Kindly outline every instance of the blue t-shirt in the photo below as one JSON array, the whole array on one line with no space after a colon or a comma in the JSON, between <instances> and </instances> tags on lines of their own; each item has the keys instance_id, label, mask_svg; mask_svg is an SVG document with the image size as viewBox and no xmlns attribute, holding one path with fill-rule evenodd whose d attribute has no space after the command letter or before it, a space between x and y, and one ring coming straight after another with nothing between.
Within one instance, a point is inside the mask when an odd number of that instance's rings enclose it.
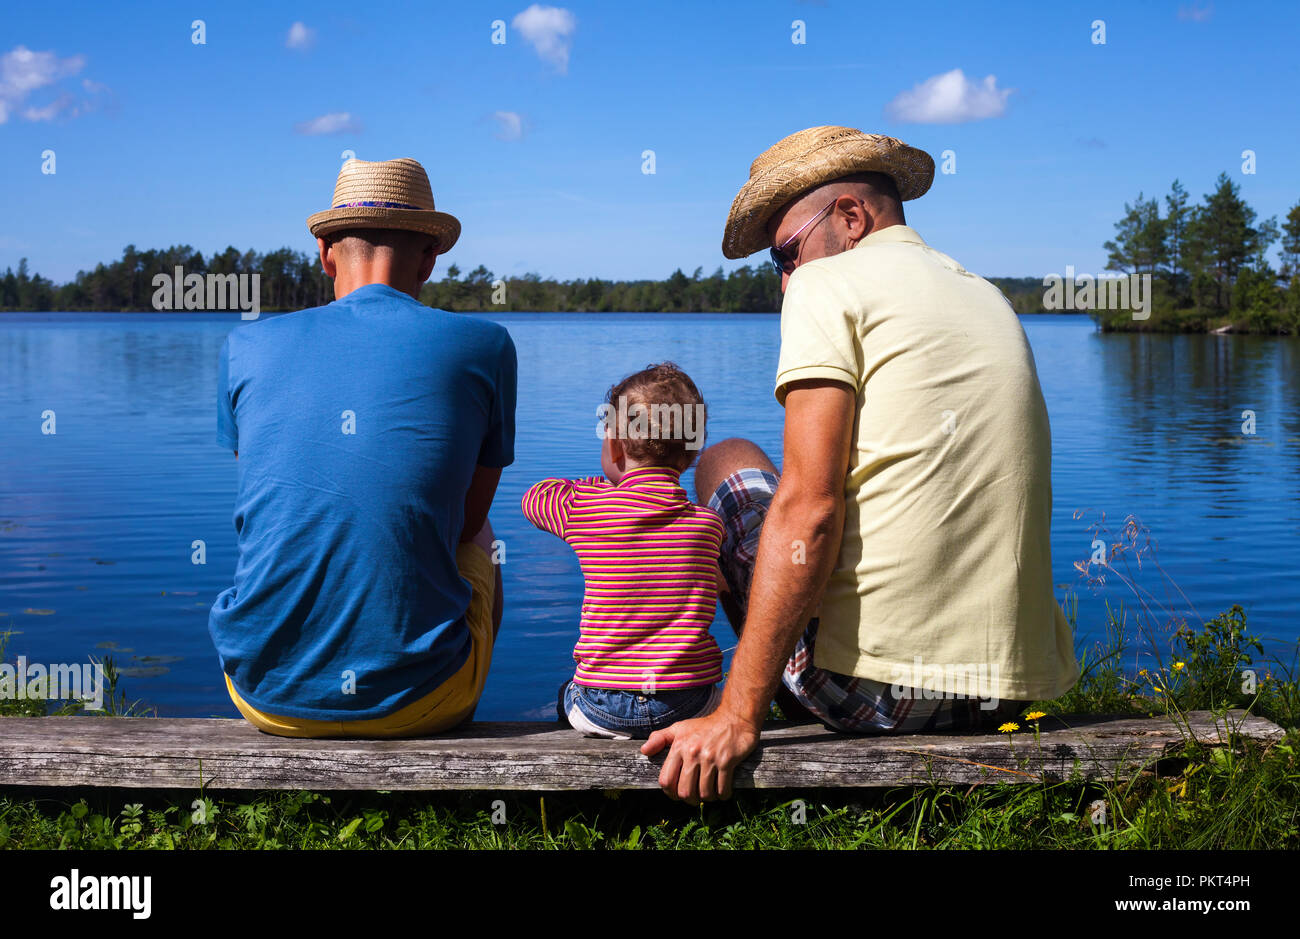
<instances>
[{"instance_id":1,"label":"blue t-shirt","mask_svg":"<svg viewBox=\"0 0 1300 939\"><path fill-rule=\"evenodd\" d=\"M210 614L209 629L224 669L242 698L262 712L317 720L359 720L385 716L435 689L467 661L472 641L464 620L471 589L457 572L456 551L464 522L464 500L476 465L501 468L513 462L517 356L506 328L489 321L433 309L384 284L369 284L324 307L278 316L232 330L221 352L218 382L218 443L238 453L238 491L234 516L239 553L233 586L220 594Z\"/></svg>"}]
</instances>

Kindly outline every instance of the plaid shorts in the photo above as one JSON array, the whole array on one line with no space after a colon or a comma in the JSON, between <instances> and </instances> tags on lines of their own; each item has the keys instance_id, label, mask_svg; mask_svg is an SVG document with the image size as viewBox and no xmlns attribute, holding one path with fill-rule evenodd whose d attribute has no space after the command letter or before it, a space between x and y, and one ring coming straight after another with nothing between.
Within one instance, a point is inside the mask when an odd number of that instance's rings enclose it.
<instances>
[{"instance_id":1,"label":"plaid shorts","mask_svg":"<svg viewBox=\"0 0 1300 939\"><path fill-rule=\"evenodd\" d=\"M813 617L799 639L782 675L782 682L799 703L831 730L858 733L909 733L980 728L1001 723L1016 716L1031 702L990 700L973 697L933 697L937 693L902 687L897 697L891 685L869 679L836 673L813 665L819 620ZM737 631L743 626L763 521L779 481L778 475L758 469L743 469L726 478L709 499L709 506L719 513L726 529L719 564L742 622L733 624Z\"/></svg>"}]
</instances>

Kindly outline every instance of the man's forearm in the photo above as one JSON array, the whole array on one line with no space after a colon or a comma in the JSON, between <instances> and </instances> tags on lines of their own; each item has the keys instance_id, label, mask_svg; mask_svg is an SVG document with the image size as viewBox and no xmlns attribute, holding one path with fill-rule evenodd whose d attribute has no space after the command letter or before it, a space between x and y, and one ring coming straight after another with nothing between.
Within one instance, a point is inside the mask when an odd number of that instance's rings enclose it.
<instances>
[{"instance_id":1,"label":"man's forearm","mask_svg":"<svg viewBox=\"0 0 1300 939\"><path fill-rule=\"evenodd\" d=\"M842 536L844 506L842 498L797 496L782 500L779 489L765 518L751 585L748 612L724 691L722 706L757 729L762 725L788 659L811 614L818 605L837 558Z\"/></svg>"}]
</instances>

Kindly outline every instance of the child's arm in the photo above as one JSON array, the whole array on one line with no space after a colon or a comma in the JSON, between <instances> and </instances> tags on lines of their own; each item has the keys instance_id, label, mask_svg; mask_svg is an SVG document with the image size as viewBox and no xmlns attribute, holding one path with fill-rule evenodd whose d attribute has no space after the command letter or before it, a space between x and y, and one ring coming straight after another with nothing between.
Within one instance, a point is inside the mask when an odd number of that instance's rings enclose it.
<instances>
[{"instance_id":1,"label":"child's arm","mask_svg":"<svg viewBox=\"0 0 1300 939\"><path fill-rule=\"evenodd\" d=\"M546 479L535 484L526 491L522 499L521 507L524 515L535 526L564 539L569 509L575 494L575 481L563 479Z\"/></svg>"}]
</instances>

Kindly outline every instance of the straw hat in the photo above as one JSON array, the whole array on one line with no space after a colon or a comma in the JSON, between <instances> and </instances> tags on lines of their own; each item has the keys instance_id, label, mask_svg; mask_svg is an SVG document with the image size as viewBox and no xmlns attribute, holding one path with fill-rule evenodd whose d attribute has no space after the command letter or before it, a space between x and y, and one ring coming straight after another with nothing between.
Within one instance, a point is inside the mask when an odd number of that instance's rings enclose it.
<instances>
[{"instance_id":1,"label":"straw hat","mask_svg":"<svg viewBox=\"0 0 1300 939\"><path fill-rule=\"evenodd\" d=\"M726 258L742 258L769 246L766 225L775 213L791 201L820 184L859 172L882 172L893 178L903 201L919 198L928 190L933 180L934 162L929 154L891 137L838 126L817 126L789 135L760 155L751 165L749 178L734 200L726 223L722 248Z\"/></svg>"},{"instance_id":2,"label":"straw hat","mask_svg":"<svg viewBox=\"0 0 1300 939\"><path fill-rule=\"evenodd\" d=\"M455 244L461 231L460 221L450 214L436 211L428 176L420 163L407 157L374 163L350 158L343 165L338 176L330 209L309 216L307 223L313 237L323 237L333 232L353 228L410 230L429 234L438 238L438 253L445 253Z\"/></svg>"}]
</instances>

